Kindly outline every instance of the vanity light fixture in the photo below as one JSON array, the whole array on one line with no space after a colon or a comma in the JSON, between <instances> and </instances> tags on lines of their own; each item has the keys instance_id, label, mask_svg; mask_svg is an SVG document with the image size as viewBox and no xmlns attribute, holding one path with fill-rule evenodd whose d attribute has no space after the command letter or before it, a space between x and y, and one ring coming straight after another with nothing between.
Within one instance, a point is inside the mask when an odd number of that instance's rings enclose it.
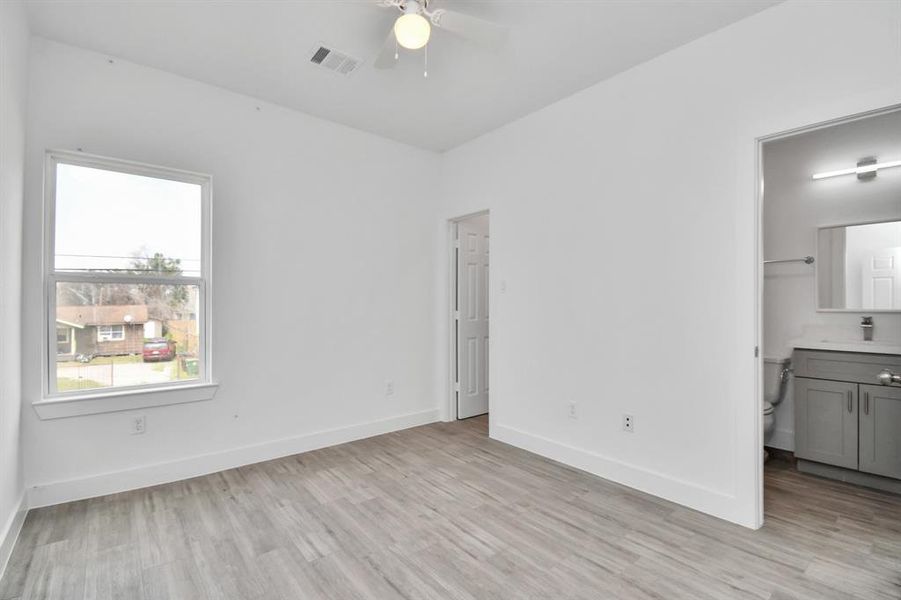
<instances>
[{"instance_id":1,"label":"vanity light fixture","mask_svg":"<svg viewBox=\"0 0 901 600\"><path fill-rule=\"evenodd\" d=\"M816 180L838 176L856 174L859 180L866 180L875 178L878 170L883 169L897 167L901 167L901 160L880 162L874 157L870 157L859 160L856 167L851 168L813 174L812 178Z\"/></svg>"}]
</instances>

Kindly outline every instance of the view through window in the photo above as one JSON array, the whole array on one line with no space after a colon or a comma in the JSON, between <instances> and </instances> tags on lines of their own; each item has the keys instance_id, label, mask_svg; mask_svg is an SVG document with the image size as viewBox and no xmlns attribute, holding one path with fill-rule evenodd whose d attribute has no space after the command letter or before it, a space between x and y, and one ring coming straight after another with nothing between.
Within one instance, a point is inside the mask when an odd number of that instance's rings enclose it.
<instances>
[{"instance_id":1,"label":"view through window","mask_svg":"<svg viewBox=\"0 0 901 600\"><path fill-rule=\"evenodd\" d=\"M195 177L111 161L92 159L86 165L59 159L54 162L53 234L53 260L47 271L54 297L48 299L51 337L50 394L93 390L173 384L201 380L205 373L203 310L206 287L203 250L204 184Z\"/></svg>"}]
</instances>

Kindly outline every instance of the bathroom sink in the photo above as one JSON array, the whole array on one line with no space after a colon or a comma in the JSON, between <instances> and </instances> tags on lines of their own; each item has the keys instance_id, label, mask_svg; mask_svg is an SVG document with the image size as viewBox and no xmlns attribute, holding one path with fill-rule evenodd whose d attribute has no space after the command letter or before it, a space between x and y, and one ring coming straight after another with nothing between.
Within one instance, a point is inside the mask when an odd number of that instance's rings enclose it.
<instances>
[{"instance_id":1,"label":"bathroom sink","mask_svg":"<svg viewBox=\"0 0 901 600\"><path fill-rule=\"evenodd\" d=\"M878 342L857 340L843 340L821 339L812 338L793 340L790 344L795 348L817 350L825 350L882 354L901 355L901 345Z\"/></svg>"}]
</instances>

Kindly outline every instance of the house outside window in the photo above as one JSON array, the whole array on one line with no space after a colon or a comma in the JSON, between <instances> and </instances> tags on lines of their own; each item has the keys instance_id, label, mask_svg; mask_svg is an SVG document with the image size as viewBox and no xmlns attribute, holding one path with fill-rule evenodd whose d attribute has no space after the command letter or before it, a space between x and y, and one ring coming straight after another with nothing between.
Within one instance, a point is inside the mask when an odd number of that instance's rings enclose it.
<instances>
[{"instance_id":1,"label":"house outside window","mask_svg":"<svg viewBox=\"0 0 901 600\"><path fill-rule=\"evenodd\" d=\"M211 382L208 346L210 293L209 228L211 182L209 176L76 153L47 152L45 191L47 244L45 250L46 309L49 329L44 396L48 400L114 391L148 392L170 390Z\"/></svg>"}]
</instances>

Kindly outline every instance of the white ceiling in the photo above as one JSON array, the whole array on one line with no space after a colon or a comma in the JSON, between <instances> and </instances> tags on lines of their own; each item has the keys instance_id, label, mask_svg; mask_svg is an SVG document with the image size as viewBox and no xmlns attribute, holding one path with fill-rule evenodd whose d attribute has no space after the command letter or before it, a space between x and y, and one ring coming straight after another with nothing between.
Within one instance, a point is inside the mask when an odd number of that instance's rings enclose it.
<instances>
[{"instance_id":1,"label":"white ceiling","mask_svg":"<svg viewBox=\"0 0 901 600\"><path fill-rule=\"evenodd\" d=\"M32 30L37 35L116 56L252 96L437 152L447 150L653 57L776 4L778 0L433 0L432 6L456 10L510 26L508 42L498 52L480 48L438 30L429 45L429 78L422 77L422 52L403 52L399 66L391 71L374 70L371 65L398 12L378 6L376 0L241 0L237 1L161 0L30 0L28 7ZM363 59L367 63L351 76L342 76L309 63L310 51L320 43Z\"/></svg>"}]
</instances>

